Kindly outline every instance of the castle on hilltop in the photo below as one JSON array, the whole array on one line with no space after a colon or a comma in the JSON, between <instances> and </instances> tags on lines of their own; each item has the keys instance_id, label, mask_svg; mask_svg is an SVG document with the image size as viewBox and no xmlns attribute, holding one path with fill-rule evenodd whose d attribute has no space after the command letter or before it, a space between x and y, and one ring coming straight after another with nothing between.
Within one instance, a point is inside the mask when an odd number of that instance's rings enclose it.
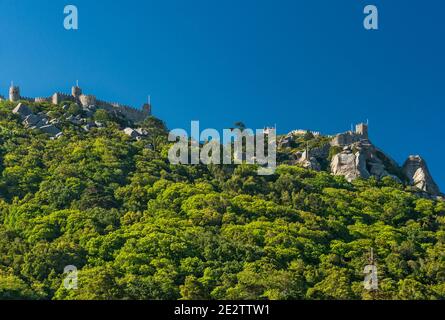
<instances>
[{"instance_id":1,"label":"castle on hilltop","mask_svg":"<svg viewBox=\"0 0 445 320\"><path fill-rule=\"evenodd\" d=\"M133 107L113 102L108 102L97 99L94 95L86 95L82 93L82 89L77 84L72 87L71 94L57 92L49 97L40 97L30 98L21 96L20 92L20 88L12 83L9 89L9 101L14 102L21 100L38 103L47 102L57 105L65 101L74 102L85 108L92 106L118 114L122 114L128 119L136 122L145 120L152 112L150 100L142 106L142 109L137 109Z\"/></svg>"},{"instance_id":2,"label":"castle on hilltop","mask_svg":"<svg viewBox=\"0 0 445 320\"><path fill-rule=\"evenodd\" d=\"M334 146L338 146L342 147L348 145L353 144L353 143L369 139L368 134L368 123L360 123L358 124L357 124L354 131L351 130L343 133L338 134L334 136L332 142L331 140L331 145Z\"/></svg>"}]
</instances>

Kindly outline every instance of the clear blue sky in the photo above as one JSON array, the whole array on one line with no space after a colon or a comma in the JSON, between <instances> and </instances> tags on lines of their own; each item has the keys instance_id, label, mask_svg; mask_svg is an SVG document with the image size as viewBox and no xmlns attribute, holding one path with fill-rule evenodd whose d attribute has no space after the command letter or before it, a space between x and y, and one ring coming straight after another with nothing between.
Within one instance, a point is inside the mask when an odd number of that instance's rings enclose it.
<instances>
[{"instance_id":1,"label":"clear blue sky","mask_svg":"<svg viewBox=\"0 0 445 320\"><path fill-rule=\"evenodd\" d=\"M437 182L445 191L444 150L445 82L445 21L445 2L441 0L414 1L378 0L273 0L128 0L124 1L50 0L0 0L0 92L5 96L11 79L19 84L24 96L48 96L54 91L68 91L77 78L85 91L104 99L140 106L151 93L155 115L166 121L169 127L189 128L190 120L201 120L201 127L227 128L240 119L253 129L276 124L281 134L296 128L308 128L330 134L348 130L352 122L370 120L370 134L372 141L401 163L411 154L419 154L425 157ZM378 5L380 15L380 31L366 31L362 26L364 6L368 4ZM63 6L74 3L79 9L79 31L66 31L63 27Z\"/></svg>"}]
</instances>

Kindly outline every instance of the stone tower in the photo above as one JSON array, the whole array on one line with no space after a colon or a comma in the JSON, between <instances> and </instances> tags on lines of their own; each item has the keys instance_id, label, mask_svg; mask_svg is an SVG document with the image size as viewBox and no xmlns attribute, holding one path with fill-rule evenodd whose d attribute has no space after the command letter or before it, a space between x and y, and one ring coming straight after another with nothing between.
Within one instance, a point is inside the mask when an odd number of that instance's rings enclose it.
<instances>
[{"instance_id":1,"label":"stone tower","mask_svg":"<svg viewBox=\"0 0 445 320\"><path fill-rule=\"evenodd\" d=\"M9 100L12 102L18 101L20 98L20 88L18 86L14 86L12 83L11 86L9 90Z\"/></svg>"},{"instance_id":2,"label":"stone tower","mask_svg":"<svg viewBox=\"0 0 445 320\"><path fill-rule=\"evenodd\" d=\"M71 92L72 92L72 96L76 99L79 99L82 94L82 89L77 85L75 86L73 86Z\"/></svg>"},{"instance_id":3,"label":"stone tower","mask_svg":"<svg viewBox=\"0 0 445 320\"><path fill-rule=\"evenodd\" d=\"M79 98L82 105L82 106L86 107L94 105L96 105L96 97L93 95L87 95L81 94Z\"/></svg>"},{"instance_id":4,"label":"stone tower","mask_svg":"<svg viewBox=\"0 0 445 320\"><path fill-rule=\"evenodd\" d=\"M356 134L361 135L363 139L368 139L368 125L364 123L361 123L356 125Z\"/></svg>"}]
</instances>

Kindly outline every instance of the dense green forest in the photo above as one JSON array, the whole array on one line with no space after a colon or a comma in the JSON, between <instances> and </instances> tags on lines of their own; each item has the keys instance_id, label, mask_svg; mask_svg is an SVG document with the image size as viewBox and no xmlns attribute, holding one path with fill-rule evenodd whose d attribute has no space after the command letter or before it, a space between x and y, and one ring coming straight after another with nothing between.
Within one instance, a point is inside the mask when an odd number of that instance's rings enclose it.
<instances>
[{"instance_id":1,"label":"dense green forest","mask_svg":"<svg viewBox=\"0 0 445 320\"><path fill-rule=\"evenodd\" d=\"M153 116L140 125L150 133L148 138L136 142L120 130L123 120L98 110L94 116L105 124L105 128L94 128L87 132L72 124L61 122L63 136L55 140L37 131L24 128L17 116L10 112L15 105L0 101L0 299L445 299L445 203L420 197L391 178L347 181L342 177L281 164L273 176L258 176L255 166L177 166L169 164L167 156L166 126ZM372 246L377 260L380 290L372 295L363 289L364 269ZM64 267L73 264L78 270L78 290L67 290L63 285ZM52 111L54 117L60 116L61 108L44 104L30 106L37 111ZM75 114L82 112L73 104L66 112Z\"/></svg>"}]
</instances>

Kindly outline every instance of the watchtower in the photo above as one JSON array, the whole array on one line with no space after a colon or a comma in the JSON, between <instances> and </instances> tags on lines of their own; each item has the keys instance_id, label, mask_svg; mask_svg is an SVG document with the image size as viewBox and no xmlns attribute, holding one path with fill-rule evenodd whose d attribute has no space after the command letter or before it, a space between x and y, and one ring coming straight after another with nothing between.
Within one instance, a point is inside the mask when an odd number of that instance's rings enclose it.
<instances>
[{"instance_id":1,"label":"watchtower","mask_svg":"<svg viewBox=\"0 0 445 320\"><path fill-rule=\"evenodd\" d=\"M20 88L18 86L14 86L14 85L12 82L11 85L9 89L9 99L12 103L13 102L20 100Z\"/></svg>"},{"instance_id":2,"label":"watchtower","mask_svg":"<svg viewBox=\"0 0 445 320\"><path fill-rule=\"evenodd\" d=\"M72 96L76 99L79 99L82 94L82 90L78 85L78 83L76 83L76 86L73 86L71 92L72 92Z\"/></svg>"},{"instance_id":3,"label":"watchtower","mask_svg":"<svg viewBox=\"0 0 445 320\"><path fill-rule=\"evenodd\" d=\"M363 137L363 139L368 139L368 124L362 123L358 124L357 123L355 133Z\"/></svg>"}]
</instances>

